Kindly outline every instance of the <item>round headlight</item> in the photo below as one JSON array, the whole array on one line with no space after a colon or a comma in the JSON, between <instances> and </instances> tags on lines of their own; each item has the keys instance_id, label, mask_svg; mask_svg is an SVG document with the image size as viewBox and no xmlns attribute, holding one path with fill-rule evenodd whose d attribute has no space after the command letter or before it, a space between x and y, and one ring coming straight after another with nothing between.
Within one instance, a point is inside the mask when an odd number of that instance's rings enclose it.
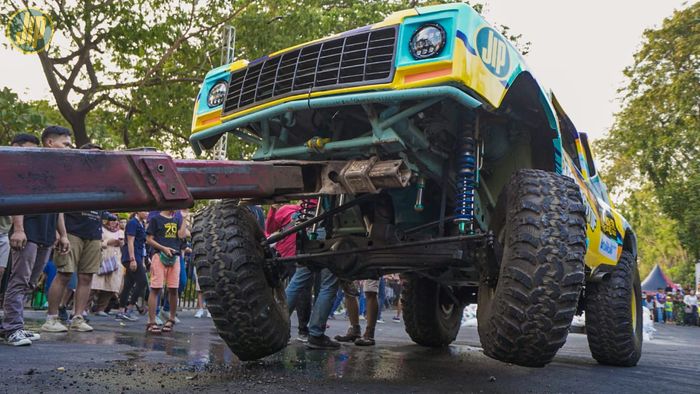
<instances>
[{"instance_id":1,"label":"round headlight","mask_svg":"<svg viewBox=\"0 0 700 394\"><path fill-rule=\"evenodd\" d=\"M215 84L209 91L207 98L207 103L209 107L216 107L224 103L227 91L227 84L224 80Z\"/></svg>"},{"instance_id":2,"label":"round headlight","mask_svg":"<svg viewBox=\"0 0 700 394\"><path fill-rule=\"evenodd\" d=\"M410 41L409 46L410 51L413 57L418 60L433 57L439 55L444 48L446 43L446 33L444 28L438 24L426 24L417 29L413 34Z\"/></svg>"}]
</instances>

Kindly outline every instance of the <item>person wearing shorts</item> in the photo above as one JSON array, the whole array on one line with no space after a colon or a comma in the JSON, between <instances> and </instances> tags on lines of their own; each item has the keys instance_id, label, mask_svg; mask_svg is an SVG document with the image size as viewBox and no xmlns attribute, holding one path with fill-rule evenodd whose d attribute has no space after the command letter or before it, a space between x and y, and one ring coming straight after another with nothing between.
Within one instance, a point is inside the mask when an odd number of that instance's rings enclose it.
<instances>
[{"instance_id":1,"label":"person wearing shorts","mask_svg":"<svg viewBox=\"0 0 700 394\"><path fill-rule=\"evenodd\" d=\"M69 327L72 331L85 332L90 332L94 330L84 319L82 312L86 311L90 296L93 275L99 271L102 259L102 217L104 213L99 211L65 213L65 225L70 245L69 254L55 256L54 261L57 271L57 275L49 289L48 300L49 308L46 321L41 330L48 332L67 332L69 328L62 324L59 317L59 307L67 287L69 287L72 277L77 274L77 281L74 296L74 307Z\"/></svg>"},{"instance_id":2,"label":"person wearing shorts","mask_svg":"<svg viewBox=\"0 0 700 394\"><path fill-rule=\"evenodd\" d=\"M151 289L148 302L149 306L149 321L146 328L148 333L171 332L175 323L178 298L178 293L180 270L179 258L181 239L186 238L186 224L187 212L182 210L180 218L175 216L175 211L162 211L157 215L153 216L150 220L146 232L146 242L152 249L150 275L151 273ZM156 323L156 310L158 297L161 291L167 285L168 298L171 306L169 319L165 323L161 330Z\"/></svg>"},{"instance_id":3,"label":"person wearing shorts","mask_svg":"<svg viewBox=\"0 0 700 394\"><path fill-rule=\"evenodd\" d=\"M364 334L361 335L361 328L359 322L359 307L357 298L360 293L356 290L357 286L350 282L345 283L343 288L345 295L345 303L350 325L345 335L339 335L334 338L340 342L353 342L358 346L371 346L375 345L375 341L374 336L378 313L378 300L377 296L379 288L379 280L364 280L362 284L366 299L366 319L367 325Z\"/></svg>"}]
</instances>

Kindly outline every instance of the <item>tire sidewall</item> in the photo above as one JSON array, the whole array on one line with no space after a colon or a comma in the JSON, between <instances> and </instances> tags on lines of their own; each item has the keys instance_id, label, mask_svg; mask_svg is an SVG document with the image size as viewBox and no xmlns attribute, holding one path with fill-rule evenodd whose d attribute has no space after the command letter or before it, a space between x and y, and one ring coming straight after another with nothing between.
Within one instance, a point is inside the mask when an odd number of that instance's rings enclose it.
<instances>
[{"instance_id":1,"label":"tire sidewall","mask_svg":"<svg viewBox=\"0 0 700 394\"><path fill-rule=\"evenodd\" d=\"M201 287L218 332L233 352L243 361L258 359L274 353L285 347L289 338L290 325L284 289L280 282L276 287L271 285L265 272L265 250L260 243L264 236L253 215L247 208L238 206L236 202L227 200L211 204L196 218L193 228L193 249Z\"/></svg>"},{"instance_id":2,"label":"tire sidewall","mask_svg":"<svg viewBox=\"0 0 700 394\"><path fill-rule=\"evenodd\" d=\"M641 283L635 257L631 252L625 250L608 278L600 282L594 282L587 286L586 303L586 325L587 337L592 356L601 364L628 367L636 365L641 356L643 340L643 319L641 301ZM635 320L632 321L632 298L635 298ZM615 298L622 293L625 299Z\"/></svg>"},{"instance_id":3,"label":"tire sidewall","mask_svg":"<svg viewBox=\"0 0 700 394\"><path fill-rule=\"evenodd\" d=\"M585 233L585 218L578 188L569 178L539 170L527 169L517 171L500 194L490 227L503 248L497 279L481 277L479 286L477 315L478 331L484 353L490 357L503 361L525 366L540 367L549 363L566 339L584 279Z\"/></svg>"}]
</instances>

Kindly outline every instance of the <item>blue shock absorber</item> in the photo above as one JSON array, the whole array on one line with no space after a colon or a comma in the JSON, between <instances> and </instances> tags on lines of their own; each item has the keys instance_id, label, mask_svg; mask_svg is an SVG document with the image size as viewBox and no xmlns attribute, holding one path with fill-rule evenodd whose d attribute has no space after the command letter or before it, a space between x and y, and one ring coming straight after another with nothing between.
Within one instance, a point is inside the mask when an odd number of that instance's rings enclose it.
<instances>
[{"instance_id":1,"label":"blue shock absorber","mask_svg":"<svg viewBox=\"0 0 700 394\"><path fill-rule=\"evenodd\" d=\"M456 206L455 211L456 218L454 220L458 225L460 234L474 233L474 206L475 190L477 186L478 179L477 158L477 145L474 136L474 123L470 119L466 124L459 140L459 147L457 163L458 165Z\"/></svg>"}]
</instances>

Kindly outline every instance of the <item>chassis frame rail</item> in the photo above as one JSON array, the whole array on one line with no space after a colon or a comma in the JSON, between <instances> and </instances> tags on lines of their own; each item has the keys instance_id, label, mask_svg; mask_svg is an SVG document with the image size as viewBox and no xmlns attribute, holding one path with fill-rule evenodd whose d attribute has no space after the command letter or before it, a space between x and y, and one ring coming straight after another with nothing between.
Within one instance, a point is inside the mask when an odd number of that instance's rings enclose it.
<instances>
[{"instance_id":1,"label":"chassis frame rail","mask_svg":"<svg viewBox=\"0 0 700 394\"><path fill-rule=\"evenodd\" d=\"M193 206L195 200L222 198L266 198L283 192L296 193L304 191L301 166L241 161L174 160L166 154L153 151L122 151L118 152L87 150L0 147L0 215L8 215L95 210L127 211L188 208Z\"/></svg>"}]
</instances>

